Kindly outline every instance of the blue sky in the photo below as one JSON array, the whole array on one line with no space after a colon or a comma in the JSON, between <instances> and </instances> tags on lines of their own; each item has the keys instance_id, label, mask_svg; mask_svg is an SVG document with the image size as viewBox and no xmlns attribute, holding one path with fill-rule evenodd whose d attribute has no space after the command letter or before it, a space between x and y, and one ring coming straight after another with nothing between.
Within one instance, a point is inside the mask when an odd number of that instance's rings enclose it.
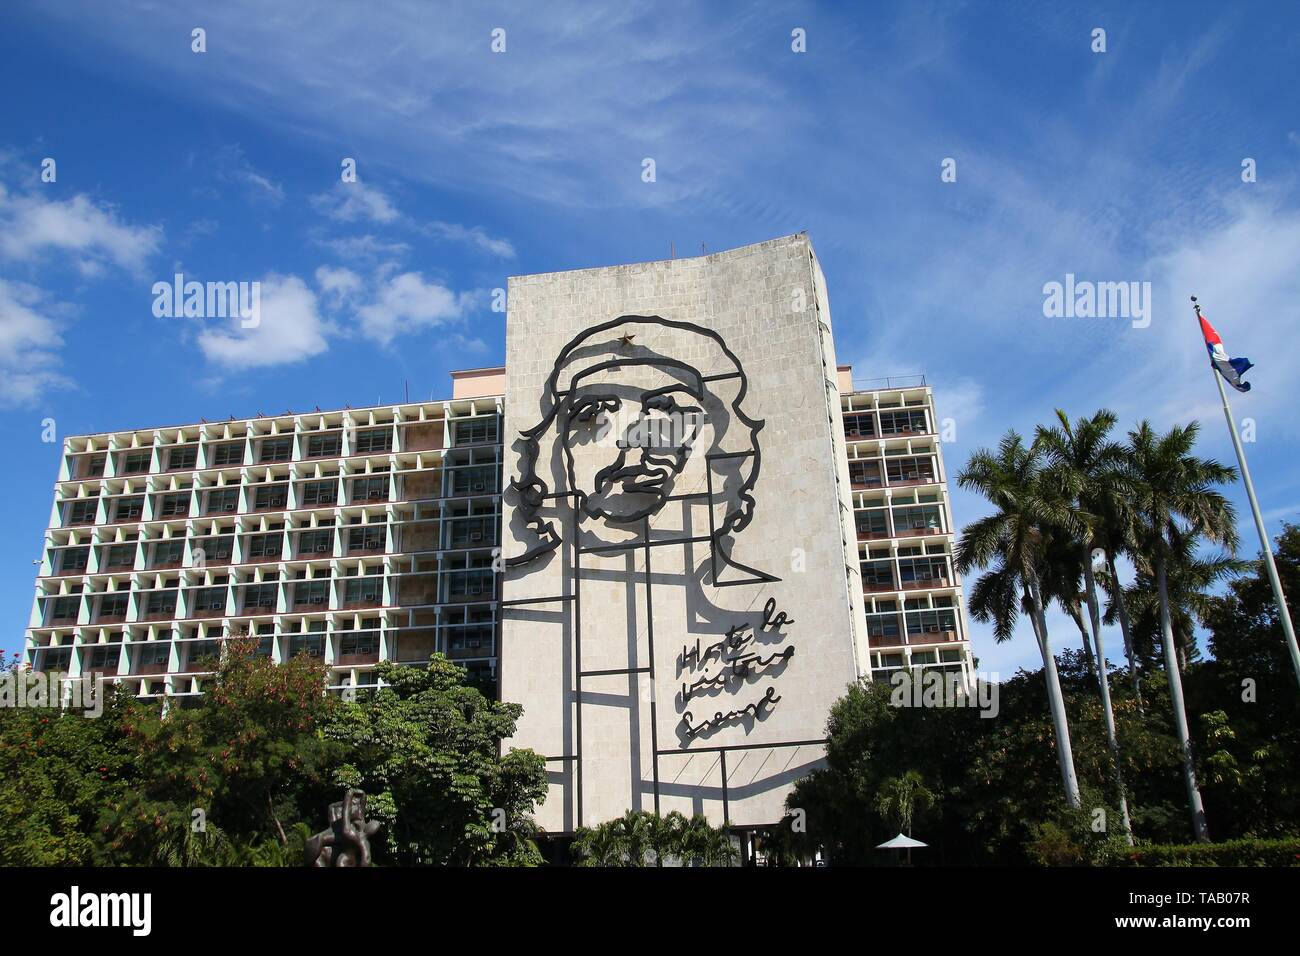
<instances>
[{"instance_id":1,"label":"blue sky","mask_svg":"<svg viewBox=\"0 0 1300 956\"><path fill-rule=\"evenodd\" d=\"M511 275L654 259L714 251L807 229L828 277L838 354L861 377L925 371L958 438L944 450L950 472L1009 427L1028 431L1060 405L1076 416L1109 405L1124 421L1204 422L1204 452L1230 461L1232 452L1186 296L1197 293L1232 353L1254 358L1253 389L1234 409L1256 421L1248 451L1271 530L1300 512L1294 384L1300 377L1300 90L1300 10L1287 4L1164 3L1081 6L1038 2L840 5L515 4L169 3L21 2L8 4L0 52L0 433L11 488L1 503L0 648L20 647L60 448L40 441L45 417L63 434L385 401L447 395L450 369L500 363L505 328L489 297ZM180 271L196 280L262 281L264 322L254 331L220 320L154 318L151 287ZM1070 273L1082 280L1151 282L1150 327L1119 319L1045 318L1042 287ZM1000 647L975 625L981 667L1007 672L1038 661L1029 630ZM979 516L983 505L955 489L958 522ZM356 158L360 183L345 190L338 178L343 157ZM1050 622L1059 644L1078 643L1060 614ZM43 158L56 159L57 182L40 181ZM207 53L191 51L193 28L206 29ZM940 181L943 159L956 159L957 182ZM505 29L506 52L490 51L493 29ZM794 29L806 31L806 53L791 51ZM1106 30L1106 52L1092 52L1094 28ZM641 181L644 158L655 159L656 182ZM1257 181L1241 181L1245 157L1256 161Z\"/></svg>"}]
</instances>

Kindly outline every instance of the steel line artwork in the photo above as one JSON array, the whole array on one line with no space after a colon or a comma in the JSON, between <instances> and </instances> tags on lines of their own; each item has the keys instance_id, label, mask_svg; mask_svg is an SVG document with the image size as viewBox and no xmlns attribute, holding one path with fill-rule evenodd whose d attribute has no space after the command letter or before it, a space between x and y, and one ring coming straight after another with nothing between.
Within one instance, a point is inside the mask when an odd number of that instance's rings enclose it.
<instances>
[{"instance_id":1,"label":"steel line artwork","mask_svg":"<svg viewBox=\"0 0 1300 956\"><path fill-rule=\"evenodd\" d=\"M719 587L778 581L776 577L734 560L728 539L748 527L756 505L752 493L762 465L758 436L765 421L751 418L741 409L749 384L739 360L716 332L697 325L653 316L627 315L595 326L574 337L558 354L544 390L550 407L538 424L520 433L522 442L520 476L510 482L527 527L536 539L521 555L505 560L506 567L522 567L556 550L562 542L553 522L538 515L545 502L556 497L539 473L540 438L556 427L565 459L570 494L583 514L615 524L630 525L659 512L671 497L671 480L680 475L693 449L693 433L658 454L646 453L639 463L626 464L631 447L621 442L618 460L596 475L597 487L586 490L575 472L574 425L588 425L599 413L613 411L622 405L623 396L582 393L582 386L604 372L635 368L661 369L673 383L641 395L642 412L661 409L681 414L703 414L698 407L680 405L671 393L683 392L700 403L709 384L734 378L739 386L726 411L750 432L750 450L739 452L705 452L711 527L709 537L712 583ZM583 366L564 389L559 378L569 366L612 344L598 341L603 332L640 326L674 328L712 341L733 367L707 376L687 363L655 353L632 357L607 359ZM721 522L713 522L713 473L719 462L737 461L747 472L737 487L723 490L731 498ZM605 502L606 491L617 483L630 495L649 499L636 506L613 511ZM723 580L719 565L743 572L748 577Z\"/></svg>"},{"instance_id":2,"label":"steel line artwork","mask_svg":"<svg viewBox=\"0 0 1300 956\"><path fill-rule=\"evenodd\" d=\"M582 331L560 350L543 388L541 420L520 432L515 447L519 455L518 476L508 484L518 515L515 534L524 544L523 552L504 561L506 568L532 574L572 536L569 570L574 586L564 595L503 601L503 607L572 600L574 607L576 698L581 703L583 678L645 672L655 681L652 551L663 546L708 544L708 571L700 580L717 588L778 583L780 578L735 558L735 540L752 522L756 505L754 493L762 462L758 436L766 423L743 410L750 383L738 358L717 332L691 323L654 316L624 315ZM756 680L778 678L796 654L783 629L795 622L768 597L760 619L734 625L709 646L684 647L676 665L683 682L677 700L679 749L659 749L655 697L649 699L656 809L659 802L659 755L686 751L691 743L731 724L764 720L782 698L773 686L742 706L722 708L697 723L694 714L719 694L737 694ZM583 554L643 554L649 667L584 672L581 657ZM671 502L703 505L708 513L708 536L683 528L681 536L652 537L651 521ZM668 350L714 356L707 371L633 340L658 330L673 330ZM582 819L582 722L580 706L576 717L574 753L550 758L576 762L578 820ZM675 488L690 461L702 461L704 474L689 490ZM664 415L677 426L668 435L646 427ZM607 543L592 526L602 526L632 538ZM615 427L609 443L611 420L631 417L628 428ZM551 509L568 505L570 518L561 522ZM552 489L547 476L565 486ZM735 613L709 605L723 616Z\"/></svg>"}]
</instances>

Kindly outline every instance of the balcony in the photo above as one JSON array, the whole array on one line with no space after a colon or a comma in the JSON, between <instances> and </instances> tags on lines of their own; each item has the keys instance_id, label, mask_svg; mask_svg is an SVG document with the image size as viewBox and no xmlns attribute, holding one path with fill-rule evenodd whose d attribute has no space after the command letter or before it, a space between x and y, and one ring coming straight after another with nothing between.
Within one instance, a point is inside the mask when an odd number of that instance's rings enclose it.
<instances>
[{"instance_id":1,"label":"balcony","mask_svg":"<svg viewBox=\"0 0 1300 956\"><path fill-rule=\"evenodd\" d=\"M907 644L915 646L920 645L930 645L954 642L960 640L955 630L935 630L908 634Z\"/></svg>"},{"instance_id":2,"label":"balcony","mask_svg":"<svg viewBox=\"0 0 1300 956\"><path fill-rule=\"evenodd\" d=\"M165 663L155 663L141 664L137 665L133 672L133 676L149 676L167 674L169 665Z\"/></svg>"},{"instance_id":3,"label":"balcony","mask_svg":"<svg viewBox=\"0 0 1300 956\"><path fill-rule=\"evenodd\" d=\"M902 581L900 588L902 590L919 590L951 587L952 583L947 577L939 576L919 578Z\"/></svg>"},{"instance_id":4,"label":"balcony","mask_svg":"<svg viewBox=\"0 0 1300 956\"><path fill-rule=\"evenodd\" d=\"M891 592L899 589L892 581L885 582L868 581L864 581L863 586L864 593L872 593Z\"/></svg>"},{"instance_id":5,"label":"balcony","mask_svg":"<svg viewBox=\"0 0 1300 956\"><path fill-rule=\"evenodd\" d=\"M378 663L379 659L379 654L377 650L372 652L364 652L344 654L340 654L335 661L335 666L353 666L373 664Z\"/></svg>"}]
</instances>

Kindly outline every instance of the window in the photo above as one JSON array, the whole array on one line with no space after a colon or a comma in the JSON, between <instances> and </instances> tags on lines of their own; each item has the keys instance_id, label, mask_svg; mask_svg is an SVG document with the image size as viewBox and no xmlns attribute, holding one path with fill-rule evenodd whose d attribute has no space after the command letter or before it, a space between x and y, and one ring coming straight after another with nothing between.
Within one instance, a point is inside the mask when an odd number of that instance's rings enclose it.
<instances>
[{"instance_id":1,"label":"window","mask_svg":"<svg viewBox=\"0 0 1300 956\"><path fill-rule=\"evenodd\" d=\"M298 556L308 556L316 554L330 554L333 550L333 528L300 533L298 541Z\"/></svg>"},{"instance_id":2,"label":"window","mask_svg":"<svg viewBox=\"0 0 1300 956\"><path fill-rule=\"evenodd\" d=\"M287 502L288 487L287 483L279 482L257 486L254 501L254 510L260 510L284 508Z\"/></svg>"},{"instance_id":3,"label":"window","mask_svg":"<svg viewBox=\"0 0 1300 956\"><path fill-rule=\"evenodd\" d=\"M192 592L191 605L191 611L199 613L212 612L224 612L226 607L227 587L205 587L196 589Z\"/></svg>"},{"instance_id":4,"label":"window","mask_svg":"<svg viewBox=\"0 0 1300 956\"><path fill-rule=\"evenodd\" d=\"M355 528L349 529L348 549L350 553L358 551L379 551L385 548L385 528L381 526L373 527Z\"/></svg>"},{"instance_id":5,"label":"window","mask_svg":"<svg viewBox=\"0 0 1300 956\"><path fill-rule=\"evenodd\" d=\"M75 621L79 615L81 596L64 596L53 599L50 603L49 617L51 622L66 621Z\"/></svg>"},{"instance_id":6,"label":"window","mask_svg":"<svg viewBox=\"0 0 1300 956\"><path fill-rule=\"evenodd\" d=\"M341 452L341 436L338 433L308 436L306 457L310 458L327 457L338 457Z\"/></svg>"},{"instance_id":7,"label":"window","mask_svg":"<svg viewBox=\"0 0 1300 956\"><path fill-rule=\"evenodd\" d=\"M154 545L152 559L149 566L153 568L169 565L180 565L184 558L184 539L170 539Z\"/></svg>"},{"instance_id":8,"label":"window","mask_svg":"<svg viewBox=\"0 0 1300 956\"><path fill-rule=\"evenodd\" d=\"M862 578L864 586L881 589L893 588L893 577L889 562L870 562L862 564Z\"/></svg>"},{"instance_id":9,"label":"window","mask_svg":"<svg viewBox=\"0 0 1300 956\"><path fill-rule=\"evenodd\" d=\"M323 579L308 581L300 581L294 585L294 606L307 605L318 605L325 606L328 602L328 581Z\"/></svg>"},{"instance_id":10,"label":"window","mask_svg":"<svg viewBox=\"0 0 1300 956\"><path fill-rule=\"evenodd\" d=\"M453 472L453 494L459 496L495 491L495 469L488 467L476 467L472 468L459 468Z\"/></svg>"},{"instance_id":11,"label":"window","mask_svg":"<svg viewBox=\"0 0 1300 956\"><path fill-rule=\"evenodd\" d=\"M66 548L58 553L57 567L58 573L77 573L84 572L88 564L90 548L86 547L80 547Z\"/></svg>"},{"instance_id":12,"label":"window","mask_svg":"<svg viewBox=\"0 0 1300 956\"><path fill-rule=\"evenodd\" d=\"M147 473L150 469L152 451L138 451L124 454L118 474L134 474Z\"/></svg>"},{"instance_id":13,"label":"window","mask_svg":"<svg viewBox=\"0 0 1300 956\"><path fill-rule=\"evenodd\" d=\"M244 586L243 608L247 610L256 609L272 611L276 608L278 583L272 582Z\"/></svg>"},{"instance_id":14,"label":"window","mask_svg":"<svg viewBox=\"0 0 1300 956\"><path fill-rule=\"evenodd\" d=\"M287 462L292 458L292 437L284 435L284 437L268 438L262 440L259 447L258 463Z\"/></svg>"},{"instance_id":15,"label":"window","mask_svg":"<svg viewBox=\"0 0 1300 956\"><path fill-rule=\"evenodd\" d=\"M855 485L876 486L881 484L880 468L878 462L850 462L849 469L851 483Z\"/></svg>"},{"instance_id":16,"label":"window","mask_svg":"<svg viewBox=\"0 0 1300 956\"><path fill-rule=\"evenodd\" d=\"M345 604L377 604L381 599L382 581L377 577L359 578L351 578L345 583L343 600Z\"/></svg>"},{"instance_id":17,"label":"window","mask_svg":"<svg viewBox=\"0 0 1300 956\"><path fill-rule=\"evenodd\" d=\"M237 511L239 500L239 490L236 486L212 490L207 493L204 514L231 513Z\"/></svg>"},{"instance_id":18,"label":"window","mask_svg":"<svg viewBox=\"0 0 1300 956\"><path fill-rule=\"evenodd\" d=\"M171 471L180 470L191 470L196 467L198 447L193 445L170 448L167 452L167 470Z\"/></svg>"},{"instance_id":19,"label":"window","mask_svg":"<svg viewBox=\"0 0 1300 956\"><path fill-rule=\"evenodd\" d=\"M113 517L114 522L134 521L139 520L143 513L144 507L144 496L133 496L117 499L114 504Z\"/></svg>"},{"instance_id":20,"label":"window","mask_svg":"<svg viewBox=\"0 0 1300 956\"><path fill-rule=\"evenodd\" d=\"M177 592L173 589L151 591L148 595L146 605L146 614L151 616L156 615L171 615L175 613Z\"/></svg>"},{"instance_id":21,"label":"window","mask_svg":"<svg viewBox=\"0 0 1300 956\"><path fill-rule=\"evenodd\" d=\"M81 458L81 471L79 476L75 468L70 470L73 475L79 477L101 477L104 475L106 466L106 455L96 455L87 457Z\"/></svg>"},{"instance_id":22,"label":"window","mask_svg":"<svg viewBox=\"0 0 1300 956\"><path fill-rule=\"evenodd\" d=\"M240 441L209 446L209 459L212 467L224 467L242 465L244 461L244 443Z\"/></svg>"},{"instance_id":23,"label":"window","mask_svg":"<svg viewBox=\"0 0 1300 956\"><path fill-rule=\"evenodd\" d=\"M453 520L451 528L450 547L464 547L490 542L492 535L492 518L462 518Z\"/></svg>"},{"instance_id":24,"label":"window","mask_svg":"<svg viewBox=\"0 0 1300 956\"><path fill-rule=\"evenodd\" d=\"M88 666L91 670L117 670L120 657L120 646L95 646L90 650Z\"/></svg>"},{"instance_id":25,"label":"window","mask_svg":"<svg viewBox=\"0 0 1300 956\"><path fill-rule=\"evenodd\" d=\"M147 643L139 650L139 662L141 666L168 666L170 659L170 641L152 641Z\"/></svg>"},{"instance_id":26,"label":"window","mask_svg":"<svg viewBox=\"0 0 1300 956\"><path fill-rule=\"evenodd\" d=\"M164 518L178 516L188 516L190 512L191 495L189 491L161 495L158 500L157 517Z\"/></svg>"},{"instance_id":27,"label":"window","mask_svg":"<svg viewBox=\"0 0 1300 956\"><path fill-rule=\"evenodd\" d=\"M271 658L273 655L274 639L273 635L259 638L256 648L254 652L254 656L260 658Z\"/></svg>"},{"instance_id":28,"label":"window","mask_svg":"<svg viewBox=\"0 0 1300 956\"><path fill-rule=\"evenodd\" d=\"M193 543L193 560L196 565L230 561L233 553L234 539L233 535L223 535L223 536L195 539Z\"/></svg>"},{"instance_id":29,"label":"window","mask_svg":"<svg viewBox=\"0 0 1300 956\"><path fill-rule=\"evenodd\" d=\"M111 593L100 597L98 619L122 618L126 616L128 604L128 595L123 592Z\"/></svg>"},{"instance_id":30,"label":"window","mask_svg":"<svg viewBox=\"0 0 1300 956\"><path fill-rule=\"evenodd\" d=\"M279 558L283 550L283 534L277 531L276 533L250 536L248 540L247 558L251 559Z\"/></svg>"},{"instance_id":31,"label":"window","mask_svg":"<svg viewBox=\"0 0 1300 956\"><path fill-rule=\"evenodd\" d=\"M356 446L353 450L354 454L364 454L385 453L392 450L392 433L390 428L357 431L356 438Z\"/></svg>"},{"instance_id":32,"label":"window","mask_svg":"<svg viewBox=\"0 0 1300 956\"><path fill-rule=\"evenodd\" d=\"M308 635L295 635L290 638L290 658L295 657L302 653L310 657L319 658L324 658L324 638L320 635L306 634Z\"/></svg>"},{"instance_id":33,"label":"window","mask_svg":"<svg viewBox=\"0 0 1300 956\"><path fill-rule=\"evenodd\" d=\"M47 672L58 671L65 671L69 669L71 658L71 647L62 646L44 649L40 669Z\"/></svg>"},{"instance_id":34,"label":"window","mask_svg":"<svg viewBox=\"0 0 1300 956\"><path fill-rule=\"evenodd\" d=\"M102 570L129 568L134 566L136 550L136 544L116 544L108 547L104 554L102 562Z\"/></svg>"},{"instance_id":35,"label":"window","mask_svg":"<svg viewBox=\"0 0 1300 956\"><path fill-rule=\"evenodd\" d=\"M220 658L220 640L202 640L190 642L187 655L188 664L192 669L198 662L205 661L215 664Z\"/></svg>"},{"instance_id":36,"label":"window","mask_svg":"<svg viewBox=\"0 0 1300 956\"><path fill-rule=\"evenodd\" d=\"M459 446L497 441L497 420L494 416L489 418L480 418L456 422L454 444Z\"/></svg>"},{"instance_id":37,"label":"window","mask_svg":"<svg viewBox=\"0 0 1300 956\"><path fill-rule=\"evenodd\" d=\"M845 436L851 438L872 437L875 435L874 417L869 413L861 414L845 414L844 419Z\"/></svg>"},{"instance_id":38,"label":"window","mask_svg":"<svg viewBox=\"0 0 1300 956\"><path fill-rule=\"evenodd\" d=\"M374 631L358 632L343 635L340 644L340 654L345 656L356 655L377 655L379 651L379 635Z\"/></svg>"},{"instance_id":39,"label":"window","mask_svg":"<svg viewBox=\"0 0 1300 956\"><path fill-rule=\"evenodd\" d=\"M376 477L353 479L351 500L354 502L372 500L387 500L388 494L389 479L387 475Z\"/></svg>"},{"instance_id":40,"label":"window","mask_svg":"<svg viewBox=\"0 0 1300 956\"><path fill-rule=\"evenodd\" d=\"M492 572L488 570L462 570L449 573L450 591L453 600L492 594L493 590Z\"/></svg>"},{"instance_id":41,"label":"window","mask_svg":"<svg viewBox=\"0 0 1300 956\"><path fill-rule=\"evenodd\" d=\"M74 501L69 508L66 524L73 525L93 524L96 520L99 502L98 498L88 498Z\"/></svg>"},{"instance_id":42,"label":"window","mask_svg":"<svg viewBox=\"0 0 1300 956\"><path fill-rule=\"evenodd\" d=\"M883 435L910 433L924 433L928 431L926 413L920 410L909 411L880 412L881 429Z\"/></svg>"},{"instance_id":43,"label":"window","mask_svg":"<svg viewBox=\"0 0 1300 956\"><path fill-rule=\"evenodd\" d=\"M337 482L332 480L325 481L313 481L305 482L302 486L302 502L303 506L322 505L332 505L336 503L337 497Z\"/></svg>"}]
</instances>

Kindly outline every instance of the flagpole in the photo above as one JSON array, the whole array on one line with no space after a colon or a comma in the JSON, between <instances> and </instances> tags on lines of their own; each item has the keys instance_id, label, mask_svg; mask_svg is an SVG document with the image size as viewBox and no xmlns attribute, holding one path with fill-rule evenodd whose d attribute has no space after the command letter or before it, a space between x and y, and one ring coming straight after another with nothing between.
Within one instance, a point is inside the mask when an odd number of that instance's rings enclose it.
<instances>
[{"instance_id":1,"label":"flagpole","mask_svg":"<svg viewBox=\"0 0 1300 956\"><path fill-rule=\"evenodd\" d=\"M1282 589L1271 546L1248 467L1244 451L1230 407L1222 376L1211 361L1211 371L1216 382L1245 488L1263 552L1263 558L1278 609L1281 623L1298 682L1300 682L1300 651L1284 593ZM1201 308L1193 295L1192 300L1197 317L1201 319Z\"/></svg>"}]
</instances>

